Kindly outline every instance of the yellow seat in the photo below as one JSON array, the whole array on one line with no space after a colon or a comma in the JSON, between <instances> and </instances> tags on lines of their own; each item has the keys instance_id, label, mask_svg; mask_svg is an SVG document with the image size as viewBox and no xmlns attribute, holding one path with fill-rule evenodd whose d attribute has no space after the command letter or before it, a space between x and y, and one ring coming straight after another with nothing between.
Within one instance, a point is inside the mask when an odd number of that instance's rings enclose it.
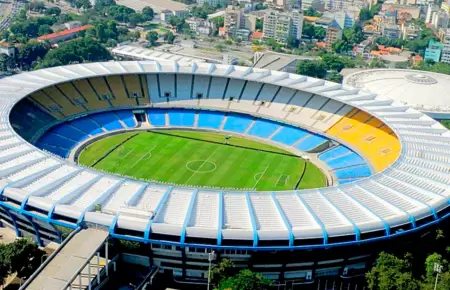
<instances>
[{"instance_id":1,"label":"yellow seat","mask_svg":"<svg viewBox=\"0 0 450 290\"><path fill-rule=\"evenodd\" d=\"M123 80L121 76L110 76L105 78L110 88L113 95L111 99L111 102L113 106L132 106L137 104L135 99L133 98L129 98L128 94L124 85L124 84Z\"/></svg>"},{"instance_id":2,"label":"yellow seat","mask_svg":"<svg viewBox=\"0 0 450 290\"><path fill-rule=\"evenodd\" d=\"M62 107L63 112L65 116L69 116L73 115L78 114L85 111L83 108L74 104L60 91L55 87L53 86L54 87L49 87L44 89L43 91Z\"/></svg>"},{"instance_id":3,"label":"yellow seat","mask_svg":"<svg viewBox=\"0 0 450 290\"><path fill-rule=\"evenodd\" d=\"M44 93L41 91L39 91L34 93L30 96L33 101L38 104L54 117L58 119L60 119L64 118L64 114L62 113L62 109L60 105L56 103Z\"/></svg>"},{"instance_id":4,"label":"yellow seat","mask_svg":"<svg viewBox=\"0 0 450 290\"><path fill-rule=\"evenodd\" d=\"M105 108L110 107L108 101L100 98L101 95L97 95L97 94L93 89L88 81L84 79L80 80L77 80L72 82L77 89L82 95L86 101L87 101L86 106L89 110L93 110Z\"/></svg>"},{"instance_id":5,"label":"yellow seat","mask_svg":"<svg viewBox=\"0 0 450 290\"><path fill-rule=\"evenodd\" d=\"M65 83L55 86L57 87L73 102L71 103L77 104L84 107L87 102L81 94L77 91L72 83Z\"/></svg>"},{"instance_id":6,"label":"yellow seat","mask_svg":"<svg viewBox=\"0 0 450 290\"><path fill-rule=\"evenodd\" d=\"M365 155L364 156L370 160L377 172L382 170L393 163L398 156L401 146L399 141L390 128L385 125L381 121L365 112L355 109L354 109L330 128L327 132L329 134L345 141L352 145Z\"/></svg>"},{"instance_id":7,"label":"yellow seat","mask_svg":"<svg viewBox=\"0 0 450 290\"><path fill-rule=\"evenodd\" d=\"M125 85L130 96L137 95L138 97L137 102L138 100L139 105L146 105L150 104L148 93L147 81L145 76L143 75L125 75L123 76Z\"/></svg>"}]
</instances>

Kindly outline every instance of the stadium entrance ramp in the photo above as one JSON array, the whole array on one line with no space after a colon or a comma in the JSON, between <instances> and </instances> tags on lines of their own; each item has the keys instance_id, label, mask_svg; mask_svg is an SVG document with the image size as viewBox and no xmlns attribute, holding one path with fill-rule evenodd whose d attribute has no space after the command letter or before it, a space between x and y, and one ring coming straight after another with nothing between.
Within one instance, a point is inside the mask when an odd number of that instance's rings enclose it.
<instances>
[{"instance_id":1,"label":"stadium entrance ramp","mask_svg":"<svg viewBox=\"0 0 450 290\"><path fill-rule=\"evenodd\" d=\"M27 281L20 289L35 290L39 290L46 289L50 290L73 289L91 289L92 282L100 283L101 274L104 268L106 276L108 276L108 232L100 229L89 228L82 230L78 230L71 235L67 239L54 254L51 255L46 261ZM100 259L99 253L105 246L105 259Z\"/></svg>"}]
</instances>

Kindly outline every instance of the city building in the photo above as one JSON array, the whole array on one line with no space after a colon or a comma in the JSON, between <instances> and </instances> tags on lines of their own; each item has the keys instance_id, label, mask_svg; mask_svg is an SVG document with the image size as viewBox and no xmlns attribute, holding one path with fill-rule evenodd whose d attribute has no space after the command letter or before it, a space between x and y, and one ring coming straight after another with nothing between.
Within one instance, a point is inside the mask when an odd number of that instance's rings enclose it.
<instances>
[{"instance_id":1,"label":"city building","mask_svg":"<svg viewBox=\"0 0 450 290\"><path fill-rule=\"evenodd\" d=\"M275 71L279 71L292 73L296 73L297 65L300 62L306 60L318 60L321 58L313 56L303 56L287 54L270 51L258 51L254 53L253 62L253 67L263 69L267 69Z\"/></svg>"},{"instance_id":2,"label":"city building","mask_svg":"<svg viewBox=\"0 0 450 290\"><path fill-rule=\"evenodd\" d=\"M371 36L360 43L356 45L353 49L352 54L354 56L362 56L360 57L368 58L371 51L372 46L373 42L373 38Z\"/></svg>"},{"instance_id":3,"label":"city building","mask_svg":"<svg viewBox=\"0 0 450 290\"><path fill-rule=\"evenodd\" d=\"M402 30L402 35L404 40L412 40L418 37L421 30L421 29L418 25L411 23L407 23L403 22L401 26Z\"/></svg>"},{"instance_id":4,"label":"city building","mask_svg":"<svg viewBox=\"0 0 450 290\"><path fill-rule=\"evenodd\" d=\"M302 10L306 10L310 8L314 9L314 10L322 12L325 11L325 1L323 0L302 0L301 6L302 8Z\"/></svg>"},{"instance_id":5,"label":"city building","mask_svg":"<svg viewBox=\"0 0 450 290\"><path fill-rule=\"evenodd\" d=\"M303 13L297 10L294 10L290 12L282 12L271 10L265 15L264 20L263 32L264 34L264 39L268 39L272 38L276 40L281 42L285 42L290 37L300 40L301 39L303 22Z\"/></svg>"},{"instance_id":6,"label":"city building","mask_svg":"<svg viewBox=\"0 0 450 290\"><path fill-rule=\"evenodd\" d=\"M431 23L435 29L437 29L444 28L444 29L448 28L449 20L449 15L447 12L443 11L435 11L434 13L433 11Z\"/></svg>"},{"instance_id":7,"label":"city building","mask_svg":"<svg viewBox=\"0 0 450 290\"><path fill-rule=\"evenodd\" d=\"M185 19L185 24L186 22L189 26L191 31L197 34L204 35L209 35L212 31L213 25L211 21L200 18L190 17L192 18L189 18Z\"/></svg>"},{"instance_id":8,"label":"city building","mask_svg":"<svg viewBox=\"0 0 450 290\"><path fill-rule=\"evenodd\" d=\"M450 32L447 28L444 38L443 36L443 46L441 56L441 62L448 63L450 64Z\"/></svg>"},{"instance_id":9,"label":"city building","mask_svg":"<svg viewBox=\"0 0 450 290\"><path fill-rule=\"evenodd\" d=\"M356 22L359 16L359 10L347 10L345 11L329 12L325 12L322 17L330 19L334 19L341 29L352 27Z\"/></svg>"},{"instance_id":10,"label":"city building","mask_svg":"<svg viewBox=\"0 0 450 290\"><path fill-rule=\"evenodd\" d=\"M400 26L396 24L383 24L382 27L382 36L390 39L398 39L402 37L402 30Z\"/></svg>"},{"instance_id":11,"label":"city building","mask_svg":"<svg viewBox=\"0 0 450 290\"><path fill-rule=\"evenodd\" d=\"M336 24L334 24L327 28L326 39L325 41L326 45L326 49L330 51L332 48L333 43L342 38L343 30Z\"/></svg>"},{"instance_id":12,"label":"city building","mask_svg":"<svg viewBox=\"0 0 450 290\"><path fill-rule=\"evenodd\" d=\"M131 1L127 0L117 0L116 3L133 9L138 12L142 11L143 8L148 7L152 8L154 11L156 20L159 17L164 17L164 19L160 19L165 22L169 21L171 16L183 18L187 18L189 14L187 5L182 3L170 0L135 0Z\"/></svg>"},{"instance_id":13,"label":"city building","mask_svg":"<svg viewBox=\"0 0 450 290\"><path fill-rule=\"evenodd\" d=\"M59 32L49 34L38 37L38 41L48 41L53 44L59 42L66 41L77 37L80 32L85 31L89 29L94 28L94 26L89 24L90 25L86 25L79 27L71 29L64 30Z\"/></svg>"},{"instance_id":14,"label":"city building","mask_svg":"<svg viewBox=\"0 0 450 290\"><path fill-rule=\"evenodd\" d=\"M435 62L439 62L442 52L442 50L444 46L444 44L437 42L433 40L430 40L428 46L425 51L424 58L424 60L431 60Z\"/></svg>"},{"instance_id":15,"label":"city building","mask_svg":"<svg viewBox=\"0 0 450 290\"><path fill-rule=\"evenodd\" d=\"M427 23L431 23L432 21L433 12L436 12L440 10L439 6L435 4L430 3L427 7L426 5L426 13L425 22Z\"/></svg>"},{"instance_id":16,"label":"city building","mask_svg":"<svg viewBox=\"0 0 450 290\"><path fill-rule=\"evenodd\" d=\"M12 45L7 42L2 42L4 41L0 42L0 54L4 54L10 56L10 57L14 57L16 52L16 48Z\"/></svg>"},{"instance_id":17,"label":"city building","mask_svg":"<svg viewBox=\"0 0 450 290\"><path fill-rule=\"evenodd\" d=\"M388 11L395 11L398 13L408 13L410 14L412 19L418 19L420 15L420 8L415 6L403 5L399 4L387 3L382 3L381 13L385 13Z\"/></svg>"},{"instance_id":18,"label":"city building","mask_svg":"<svg viewBox=\"0 0 450 290\"><path fill-rule=\"evenodd\" d=\"M224 6L228 5L231 1L229 0L197 0L197 4L200 6L202 6L206 4L210 5L215 7L219 5L223 7Z\"/></svg>"},{"instance_id":19,"label":"city building","mask_svg":"<svg viewBox=\"0 0 450 290\"><path fill-rule=\"evenodd\" d=\"M238 30L246 29L249 33L255 31L256 25L256 16L249 14L244 14L244 9L238 6L229 5L225 11L224 18L225 37L235 37ZM239 34L242 35L242 30Z\"/></svg>"},{"instance_id":20,"label":"city building","mask_svg":"<svg viewBox=\"0 0 450 290\"><path fill-rule=\"evenodd\" d=\"M368 8L370 4L368 1L364 0L325 0L325 9L329 11L335 11L333 12L344 11L350 9L354 10L358 10L358 11L363 8Z\"/></svg>"}]
</instances>

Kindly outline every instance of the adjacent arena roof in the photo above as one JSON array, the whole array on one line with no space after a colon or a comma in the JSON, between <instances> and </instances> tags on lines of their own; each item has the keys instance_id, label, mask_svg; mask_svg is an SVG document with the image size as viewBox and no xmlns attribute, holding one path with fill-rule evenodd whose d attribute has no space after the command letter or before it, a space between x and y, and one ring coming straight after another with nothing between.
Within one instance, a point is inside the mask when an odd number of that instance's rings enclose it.
<instances>
[{"instance_id":1,"label":"adjacent arena roof","mask_svg":"<svg viewBox=\"0 0 450 290\"><path fill-rule=\"evenodd\" d=\"M450 76L448 75L416 70L388 69L376 69L372 70L366 70L353 73L345 77L343 83L372 93L401 102L414 108L427 113L436 118L444 118L450 116Z\"/></svg>"},{"instance_id":2,"label":"adjacent arena roof","mask_svg":"<svg viewBox=\"0 0 450 290\"><path fill-rule=\"evenodd\" d=\"M430 117L400 102L327 81L288 73L236 66L201 63L185 64L149 61L145 62L113 62L71 65L24 73L0 80L0 161L8 160L8 166L0 167L0 184L4 200L0 202L0 206L30 217L36 221L68 225L68 220L74 221L73 227L85 222L109 227L112 236L144 242L161 243L161 235L174 237L162 242L167 244L217 248L224 247L265 250L324 247L365 242L404 234L437 222L448 215L450 191L450 132ZM224 192L201 189L181 188L158 184L151 184L101 173L74 165L47 152L43 152L22 139L13 129L9 121L10 111L19 100L44 87L77 79L118 74L164 74L168 73L191 74L197 77L211 76L259 82L309 93L348 104L377 117L394 130L402 144L400 157L391 167L366 179L353 183L328 188L300 191L274 192ZM421 90L424 100L440 95L432 87L441 82L441 78L418 77L398 70L401 81L413 86L429 88ZM27 190L28 186L51 181L62 184L61 178L71 178L71 191L62 189L50 198L40 192ZM123 197L131 197L144 202L146 210L127 207ZM95 204L107 202L111 211L95 212ZM87 187L76 184L87 180L100 181ZM255 105L249 102L240 110L255 109ZM35 167L44 161L45 171ZM221 104L229 100L218 99L216 103ZM18 149L27 151L26 155L19 153ZM236 241L251 241L244 245ZM272 242L271 246L264 246L264 242ZM280 246L272 244L278 240ZM8 178L14 173L14 180Z\"/></svg>"}]
</instances>

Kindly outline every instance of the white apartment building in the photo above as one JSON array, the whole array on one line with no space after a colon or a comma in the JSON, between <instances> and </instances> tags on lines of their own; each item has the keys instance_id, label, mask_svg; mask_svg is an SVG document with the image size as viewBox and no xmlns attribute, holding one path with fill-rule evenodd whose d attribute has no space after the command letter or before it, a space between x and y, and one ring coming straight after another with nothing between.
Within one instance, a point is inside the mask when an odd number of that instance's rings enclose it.
<instances>
[{"instance_id":1,"label":"white apartment building","mask_svg":"<svg viewBox=\"0 0 450 290\"><path fill-rule=\"evenodd\" d=\"M447 29L448 27L449 21L449 17L448 13L442 10L441 11L433 12L432 16L431 23L435 29L439 29L442 28Z\"/></svg>"},{"instance_id":2,"label":"white apartment building","mask_svg":"<svg viewBox=\"0 0 450 290\"><path fill-rule=\"evenodd\" d=\"M447 29L446 34L443 40L444 47L443 48L441 56L441 62L448 63L450 64L450 30Z\"/></svg>"},{"instance_id":3,"label":"white apartment building","mask_svg":"<svg viewBox=\"0 0 450 290\"><path fill-rule=\"evenodd\" d=\"M273 38L274 39L281 42L285 42L289 36L293 37L299 40L301 39L303 22L303 12L296 10L289 12L281 12L272 10L265 14L264 21L264 25L263 30L265 39Z\"/></svg>"}]
</instances>

